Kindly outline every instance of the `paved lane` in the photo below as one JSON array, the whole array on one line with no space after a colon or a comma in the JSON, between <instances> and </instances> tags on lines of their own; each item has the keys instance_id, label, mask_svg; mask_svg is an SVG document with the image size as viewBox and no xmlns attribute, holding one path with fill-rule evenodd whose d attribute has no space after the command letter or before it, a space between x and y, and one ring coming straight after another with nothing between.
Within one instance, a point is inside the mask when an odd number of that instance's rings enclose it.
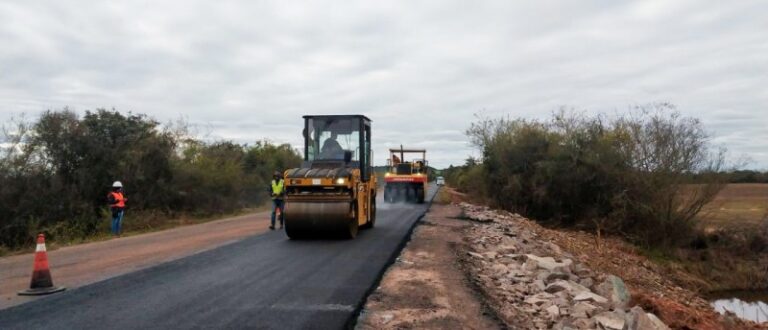
<instances>
[{"instance_id":1,"label":"paved lane","mask_svg":"<svg viewBox=\"0 0 768 330\"><path fill-rule=\"evenodd\" d=\"M73 329L94 328L127 329L174 328L338 329L347 326L370 290L391 259L396 256L402 243L419 217L426 211L427 205L384 205L380 203L376 229L361 231L356 240L289 241L283 232L271 232L187 257L0 311L0 329L60 328Z\"/></svg>"},{"instance_id":2,"label":"paved lane","mask_svg":"<svg viewBox=\"0 0 768 330\"><path fill-rule=\"evenodd\" d=\"M64 247L55 250L49 245L48 256L53 275L54 283L72 289L188 256L269 231L269 212L260 212L198 224L174 228L156 232ZM0 258L0 309L6 308L39 299L41 297L17 296L18 291L28 288L33 265L34 253L23 254Z\"/></svg>"}]
</instances>

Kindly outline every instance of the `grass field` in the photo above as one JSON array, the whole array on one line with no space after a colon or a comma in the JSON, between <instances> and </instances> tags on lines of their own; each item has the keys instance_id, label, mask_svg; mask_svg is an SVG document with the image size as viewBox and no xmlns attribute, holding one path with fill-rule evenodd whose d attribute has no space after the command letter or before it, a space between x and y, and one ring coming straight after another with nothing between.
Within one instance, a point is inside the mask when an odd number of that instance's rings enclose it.
<instances>
[{"instance_id":1,"label":"grass field","mask_svg":"<svg viewBox=\"0 0 768 330\"><path fill-rule=\"evenodd\" d=\"M728 228L733 229L737 228L744 229L759 227L765 223L768 212L768 184L729 184L723 189L713 201L706 205L700 214L699 219L704 228L709 229Z\"/></svg>"}]
</instances>

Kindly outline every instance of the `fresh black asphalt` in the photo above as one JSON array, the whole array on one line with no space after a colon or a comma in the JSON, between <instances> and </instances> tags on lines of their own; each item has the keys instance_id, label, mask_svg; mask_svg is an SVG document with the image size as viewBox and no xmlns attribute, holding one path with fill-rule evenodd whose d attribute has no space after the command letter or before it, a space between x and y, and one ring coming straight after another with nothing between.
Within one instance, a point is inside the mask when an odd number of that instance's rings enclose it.
<instances>
[{"instance_id":1,"label":"fresh black asphalt","mask_svg":"<svg viewBox=\"0 0 768 330\"><path fill-rule=\"evenodd\" d=\"M385 205L379 200L376 228L362 231L355 240L324 240L294 241L287 238L282 231L270 232L191 256L54 295L0 311L0 329L227 329L240 328L263 329L342 329L352 325L359 309L387 266L398 253L418 219L426 212L428 205Z\"/></svg>"}]
</instances>

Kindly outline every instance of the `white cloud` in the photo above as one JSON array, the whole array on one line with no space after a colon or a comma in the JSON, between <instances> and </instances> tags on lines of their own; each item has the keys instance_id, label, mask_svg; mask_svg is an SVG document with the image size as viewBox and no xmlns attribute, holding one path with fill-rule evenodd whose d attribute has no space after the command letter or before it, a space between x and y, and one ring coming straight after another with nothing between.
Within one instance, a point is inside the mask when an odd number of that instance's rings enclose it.
<instances>
[{"instance_id":1,"label":"white cloud","mask_svg":"<svg viewBox=\"0 0 768 330\"><path fill-rule=\"evenodd\" d=\"M374 119L375 149L381 161L388 147L400 145L428 148L433 165L460 164L472 151L462 133L476 113L542 118L561 105L606 112L655 101L671 101L686 115L699 117L714 134L714 142L728 147L734 155L746 154L754 160L753 167L768 168L766 129L768 122L768 23L763 14L768 8L762 1L721 2L717 1L572 2L539 1L527 3L506 1L488 2L441 1L357 2L322 1L302 3L236 1L102 2L0 2L0 81L0 119L20 112L37 113L45 109L69 106L79 110L108 107L145 113L163 121L183 117L210 129L211 136L249 142L264 138L299 145L301 114L362 113Z\"/></svg>"}]
</instances>

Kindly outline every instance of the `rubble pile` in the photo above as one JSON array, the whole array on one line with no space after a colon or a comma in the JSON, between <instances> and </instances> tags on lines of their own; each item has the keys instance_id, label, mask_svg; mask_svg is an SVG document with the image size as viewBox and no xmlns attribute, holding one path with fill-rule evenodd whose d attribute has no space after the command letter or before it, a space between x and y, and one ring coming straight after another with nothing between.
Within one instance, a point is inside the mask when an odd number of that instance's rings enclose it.
<instances>
[{"instance_id":1,"label":"rubble pile","mask_svg":"<svg viewBox=\"0 0 768 330\"><path fill-rule=\"evenodd\" d=\"M518 215L495 211L484 207L461 202L464 218L479 223L468 230L466 241L469 250L465 259L471 276L487 299L489 305L503 322L512 328L567 329L610 329L614 330L655 329L669 329L655 314L646 312L639 306L631 306L631 294L621 278L607 274L597 273L580 263L569 253L563 250L556 244L540 239L536 233L522 227L527 220Z\"/></svg>"}]
</instances>

